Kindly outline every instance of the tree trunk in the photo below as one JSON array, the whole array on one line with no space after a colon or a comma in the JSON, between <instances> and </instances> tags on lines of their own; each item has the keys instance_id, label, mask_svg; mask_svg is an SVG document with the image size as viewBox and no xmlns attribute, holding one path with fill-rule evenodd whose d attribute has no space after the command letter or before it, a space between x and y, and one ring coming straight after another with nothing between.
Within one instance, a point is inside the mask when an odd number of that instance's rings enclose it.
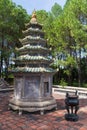
<instances>
[{"instance_id":1,"label":"tree trunk","mask_svg":"<svg viewBox=\"0 0 87 130\"><path fill-rule=\"evenodd\" d=\"M78 64L78 79L79 87L81 87L81 49L79 49L79 53Z\"/></svg>"},{"instance_id":2,"label":"tree trunk","mask_svg":"<svg viewBox=\"0 0 87 130\"><path fill-rule=\"evenodd\" d=\"M3 52L4 42L4 38L3 33L2 31L2 36L1 49L1 59L0 63L1 61L0 66L0 77L2 77L3 67Z\"/></svg>"},{"instance_id":3,"label":"tree trunk","mask_svg":"<svg viewBox=\"0 0 87 130\"><path fill-rule=\"evenodd\" d=\"M79 64L78 66L78 82L80 88L81 86L81 68Z\"/></svg>"},{"instance_id":4,"label":"tree trunk","mask_svg":"<svg viewBox=\"0 0 87 130\"><path fill-rule=\"evenodd\" d=\"M72 74L71 76L72 71L72 67L70 65L69 67L69 71L68 80L69 86L71 86L72 80Z\"/></svg>"},{"instance_id":5,"label":"tree trunk","mask_svg":"<svg viewBox=\"0 0 87 130\"><path fill-rule=\"evenodd\" d=\"M8 69L9 61L7 57L5 60L5 65L6 63L5 68L5 78L8 79Z\"/></svg>"}]
</instances>

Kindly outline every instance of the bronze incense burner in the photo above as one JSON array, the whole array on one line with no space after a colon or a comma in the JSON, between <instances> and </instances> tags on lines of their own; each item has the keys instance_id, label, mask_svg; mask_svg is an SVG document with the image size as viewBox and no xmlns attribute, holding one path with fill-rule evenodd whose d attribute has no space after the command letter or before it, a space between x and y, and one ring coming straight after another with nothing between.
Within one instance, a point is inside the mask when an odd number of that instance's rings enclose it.
<instances>
[{"instance_id":1,"label":"bronze incense burner","mask_svg":"<svg viewBox=\"0 0 87 130\"><path fill-rule=\"evenodd\" d=\"M68 113L66 114L65 115L65 119L69 121L78 121L78 117L77 112L79 108L79 101L77 93L77 92L76 90L75 94L71 95L68 93L66 93L65 106Z\"/></svg>"}]
</instances>

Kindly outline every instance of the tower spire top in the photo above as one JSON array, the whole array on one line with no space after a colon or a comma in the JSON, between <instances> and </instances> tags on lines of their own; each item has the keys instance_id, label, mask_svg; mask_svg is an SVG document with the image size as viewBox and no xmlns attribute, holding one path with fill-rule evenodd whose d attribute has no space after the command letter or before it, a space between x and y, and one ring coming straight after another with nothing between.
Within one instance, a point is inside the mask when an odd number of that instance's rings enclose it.
<instances>
[{"instance_id":1,"label":"tower spire top","mask_svg":"<svg viewBox=\"0 0 87 130\"><path fill-rule=\"evenodd\" d=\"M37 21L36 13L35 8L32 14L32 17L30 21L32 23L36 23Z\"/></svg>"}]
</instances>

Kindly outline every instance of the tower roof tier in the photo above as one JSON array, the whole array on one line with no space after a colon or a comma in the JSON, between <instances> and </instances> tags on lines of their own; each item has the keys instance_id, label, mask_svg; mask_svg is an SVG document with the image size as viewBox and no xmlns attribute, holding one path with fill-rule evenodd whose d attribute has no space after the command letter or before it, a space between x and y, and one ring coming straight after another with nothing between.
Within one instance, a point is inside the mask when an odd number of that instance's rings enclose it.
<instances>
[{"instance_id":1,"label":"tower roof tier","mask_svg":"<svg viewBox=\"0 0 87 130\"><path fill-rule=\"evenodd\" d=\"M29 36L24 37L26 38L20 39L19 40L22 44L28 42L26 43L30 43L30 41L37 42L38 42L38 41L42 43L43 42L47 43L45 42L47 41L39 36L35 37L33 37L29 35Z\"/></svg>"},{"instance_id":2,"label":"tower roof tier","mask_svg":"<svg viewBox=\"0 0 87 130\"><path fill-rule=\"evenodd\" d=\"M19 56L15 59L13 60L18 61L31 61L33 60L44 61L42 60L46 61L50 61L48 62L54 61L49 58L42 56L31 56L27 54L28 55L23 55Z\"/></svg>"},{"instance_id":3,"label":"tower roof tier","mask_svg":"<svg viewBox=\"0 0 87 130\"><path fill-rule=\"evenodd\" d=\"M31 28L33 27L29 28L26 30L22 31L23 33L23 34L27 35L36 33L37 34L44 34L44 32L38 28Z\"/></svg>"},{"instance_id":4,"label":"tower roof tier","mask_svg":"<svg viewBox=\"0 0 87 130\"><path fill-rule=\"evenodd\" d=\"M42 27L43 25L36 22L31 22L26 24L25 23L26 28L30 28L30 27L42 29Z\"/></svg>"},{"instance_id":5,"label":"tower roof tier","mask_svg":"<svg viewBox=\"0 0 87 130\"><path fill-rule=\"evenodd\" d=\"M43 52L45 51L43 50L23 50L25 51L21 51L19 54L19 56L24 55L30 54L28 55L33 56L40 56L37 54L37 51L40 55L41 56L43 56L48 57L49 55L48 56L48 51Z\"/></svg>"},{"instance_id":6,"label":"tower roof tier","mask_svg":"<svg viewBox=\"0 0 87 130\"><path fill-rule=\"evenodd\" d=\"M35 41L35 40L30 40L22 43L23 46L26 45L30 44L34 46L34 45L41 45L44 46L44 47L47 46L47 41L41 41L41 40L37 40ZM36 42L37 41L37 42Z\"/></svg>"},{"instance_id":7,"label":"tower roof tier","mask_svg":"<svg viewBox=\"0 0 87 130\"><path fill-rule=\"evenodd\" d=\"M39 66L48 66L54 61L51 60L50 62L46 60L27 60L29 61L25 60L22 61L16 60L16 66L27 66L25 65L30 66L36 66L34 67Z\"/></svg>"},{"instance_id":8,"label":"tower roof tier","mask_svg":"<svg viewBox=\"0 0 87 130\"><path fill-rule=\"evenodd\" d=\"M11 71L14 72L36 72L34 73L41 72L41 73L44 72L51 73L55 73L57 71L55 71L51 68L38 67L34 68L36 67L17 67Z\"/></svg>"},{"instance_id":9,"label":"tower roof tier","mask_svg":"<svg viewBox=\"0 0 87 130\"><path fill-rule=\"evenodd\" d=\"M26 45L22 47L17 49L18 52L26 51L29 50L27 51L32 50L30 51L34 50L32 51L39 51L37 50L42 51L46 51L48 52L51 51L47 48L40 45L34 46L33 46L29 44L27 45Z\"/></svg>"}]
</instances>

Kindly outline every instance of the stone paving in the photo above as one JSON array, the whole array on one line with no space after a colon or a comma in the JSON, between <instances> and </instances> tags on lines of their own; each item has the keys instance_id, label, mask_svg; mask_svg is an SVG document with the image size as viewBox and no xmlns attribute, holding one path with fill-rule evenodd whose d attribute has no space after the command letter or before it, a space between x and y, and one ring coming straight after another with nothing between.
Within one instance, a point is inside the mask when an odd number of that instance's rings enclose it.
<instances>
[{"instance_id":1,"label":"stone paving","mask_svg":"<svg viewBox=\"0 0 87 130\"><path fill-rule=\"evenodd\" d=\"M67 111L65 109L64 100L65 96L57 94L53 94L53 95L56 99L58 106L58 110L46 111L44 115L40 115L40 113L38 112L33 113L23 112L23 115L19 116L17 111L8 110L8 101L11 97L12 92L9 92L5 93L0 93L0 130L87 130L87 99L80 99L80 108L78 112L79 118L80 119L76 122L74 122L66 121L64 117L65 113L67 113Z\"/></svg>"}]
</instances>

